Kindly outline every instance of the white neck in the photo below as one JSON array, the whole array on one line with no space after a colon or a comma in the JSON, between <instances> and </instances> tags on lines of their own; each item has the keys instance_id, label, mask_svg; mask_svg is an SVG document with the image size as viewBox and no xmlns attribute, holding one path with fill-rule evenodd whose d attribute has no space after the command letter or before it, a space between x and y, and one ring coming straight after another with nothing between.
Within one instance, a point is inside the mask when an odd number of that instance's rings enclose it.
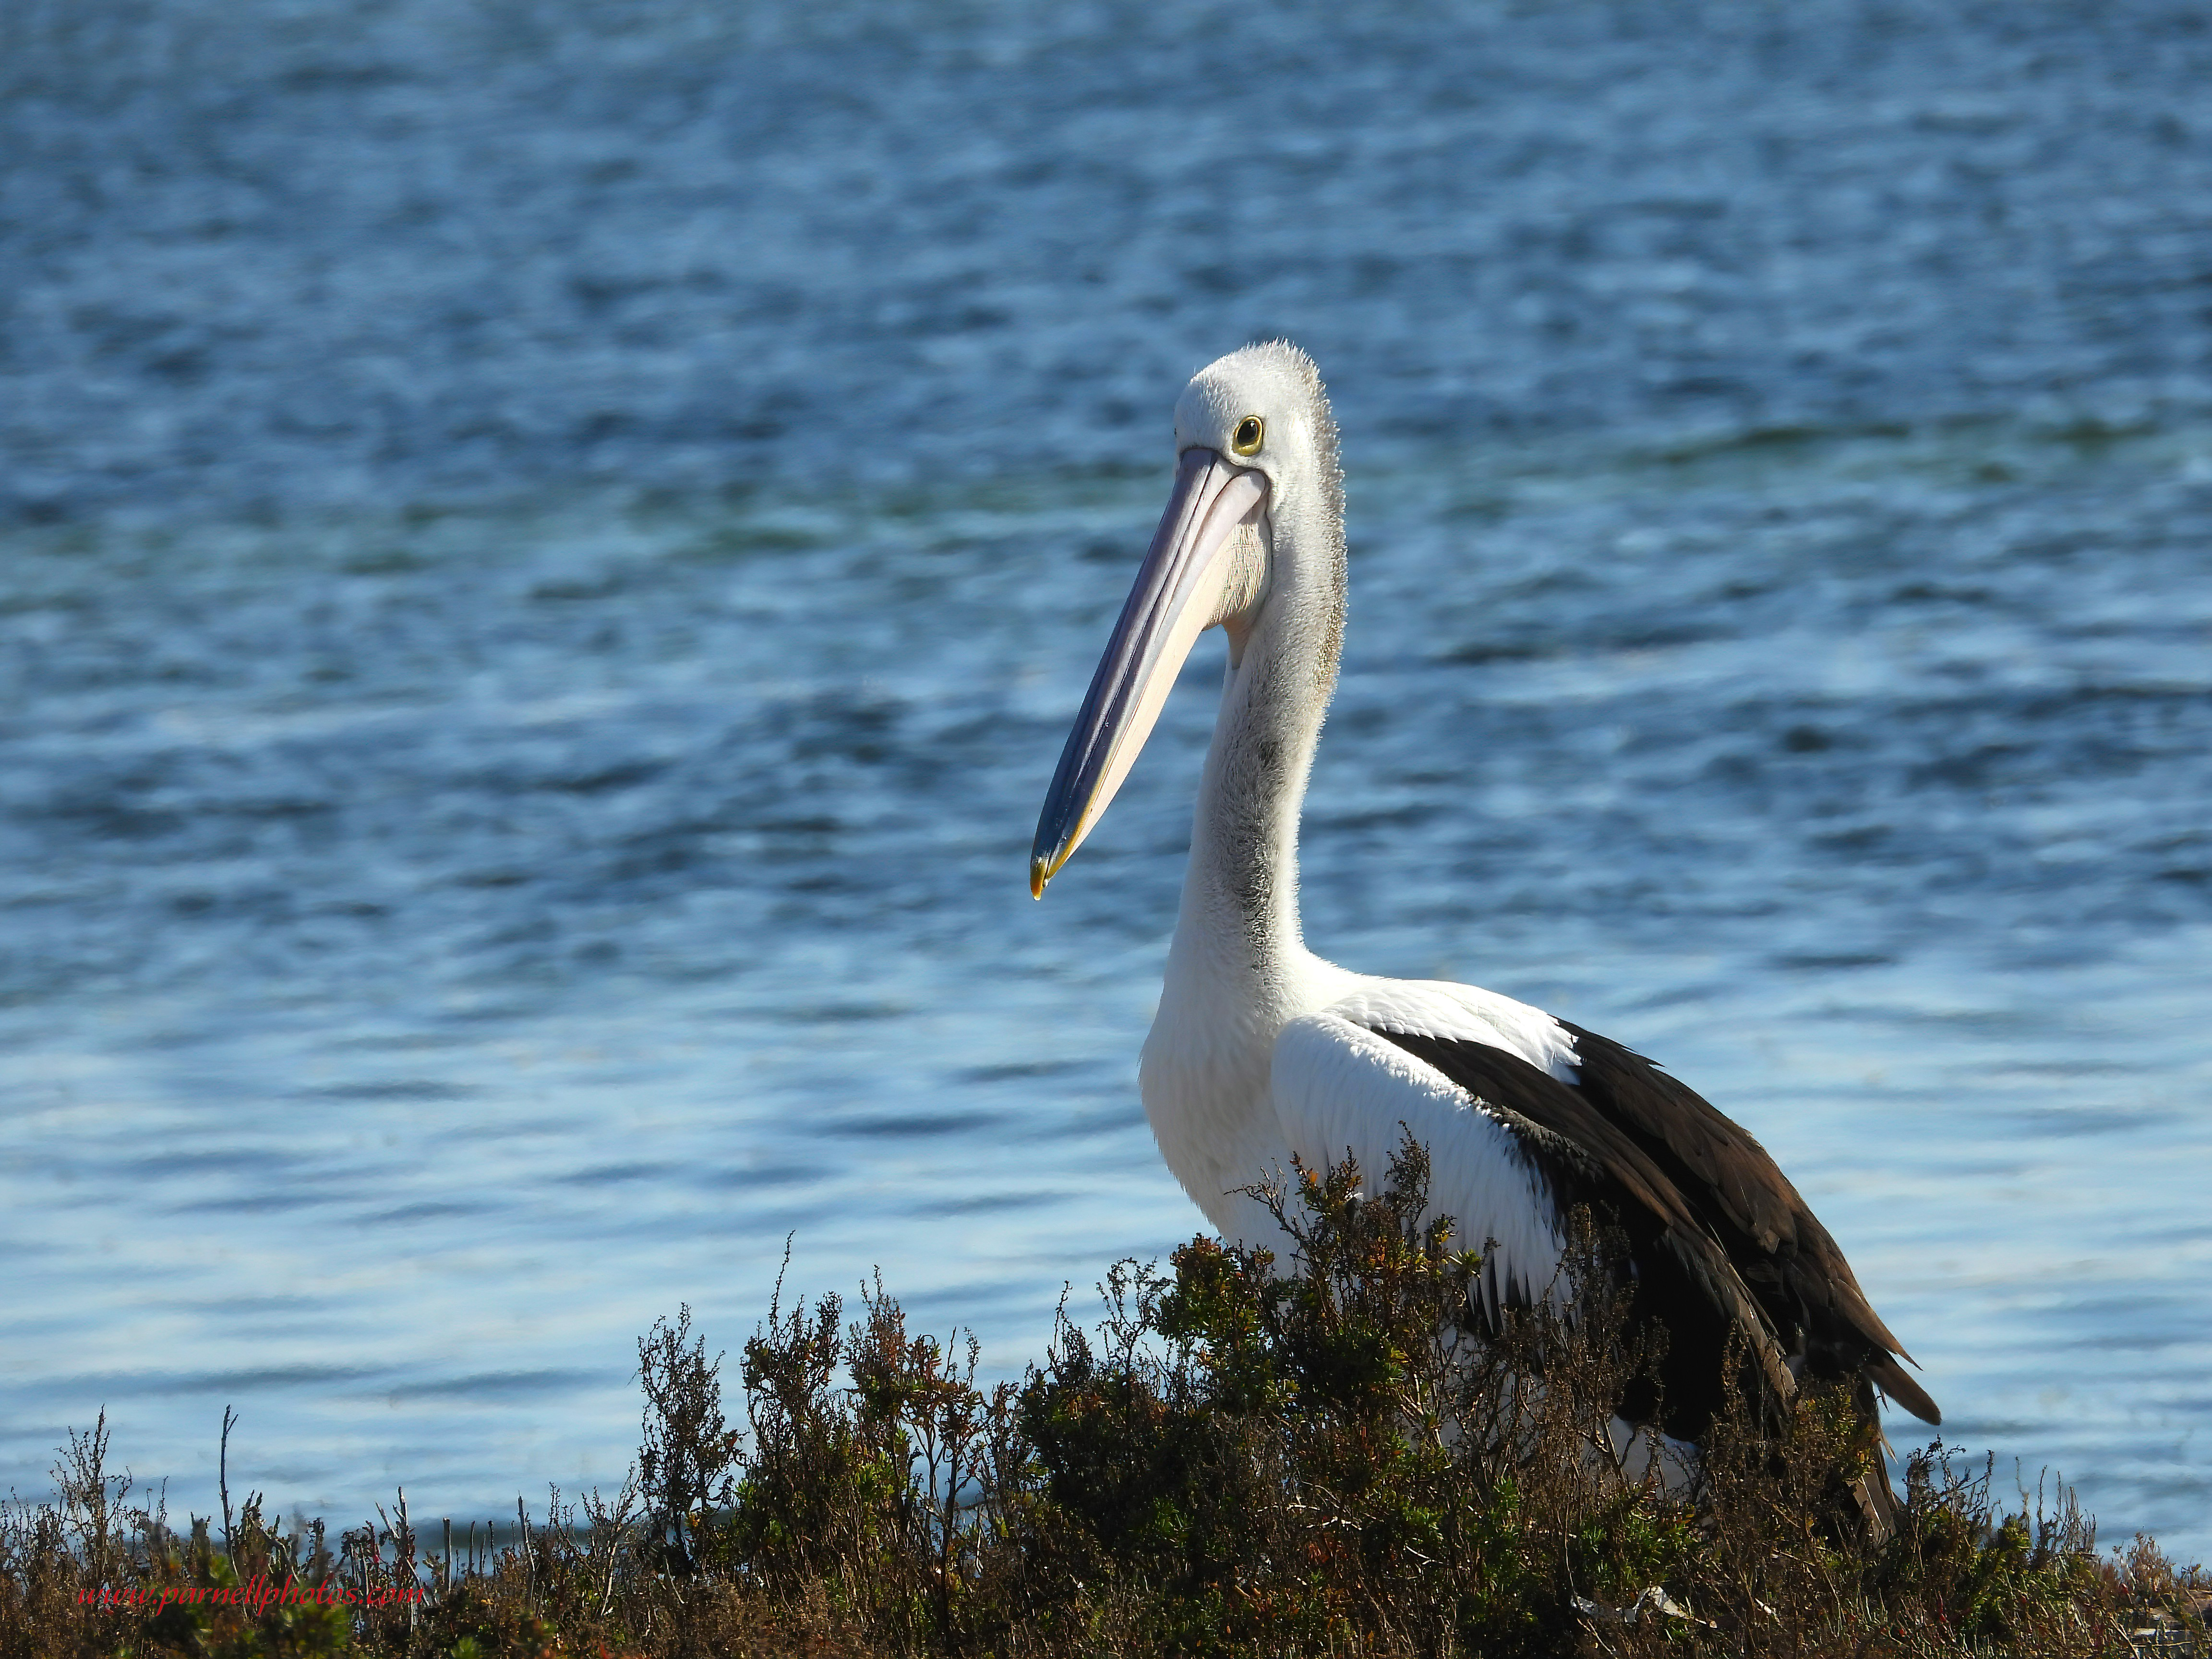
<instances>
[{"instance_id":1,"label":"white neck","mask_svg":"<svg viewBox=\"0 0 2212 1659\"><path fill-rule=\"evenodd\" d=\"M1328 630L1302 625L1297 595L1276 592L1232 660L1199 793L1188 864L1159 1008L1139 1070L1145 1105L1165 1158L1188 1193L1224 1235L1257 1243L1272 1236L1272 1222L1239 1188L1290 1161L1267 1096L1274 1039L1289 1021L1329 1001L1340 975L1304 947L1297 903L1297 827L1307 778L1334 677L1334 605Z\"/></svg>"},{"instance_id":2,"label":"white neck","mask_svg":"<svg viewBox=\"0 0 2212 1659\"><path fill-rule=\"evenodd\" d=\"M1197 799L1188 867L1169 969L1170 983L1186 974L1202 974L1218 990L1234 983L1246 1006L1265 1004L1304 956L1297 896L1297 830L1307 775L1318 739L1322 707L1297 707L1279 695L1284 680L1303 678L1282 649L1282 632L1262 620L1229 672Z\"/></svg>"},{"instance_id":3,"label":"white neck","mask_svg":"<svg viewBox=\"0 0 2212 1659\"><path fill-rule=\"evenodd\" d=\"M1243 636L1231 632L1231 660L1198 796L1188 871L1167 974L1167 997L1197 1000L1215 1012L1232 1008L1255 1040L1269 1042L1284 1021L1297 1015L1314 959L1304 945L1298 908L1297 832L1310 769L1334 682L1342 616L1344 566L1340 520L1331 504L1285 501L1272 514L1269 592Z\"/></svg>"}]
</instances>

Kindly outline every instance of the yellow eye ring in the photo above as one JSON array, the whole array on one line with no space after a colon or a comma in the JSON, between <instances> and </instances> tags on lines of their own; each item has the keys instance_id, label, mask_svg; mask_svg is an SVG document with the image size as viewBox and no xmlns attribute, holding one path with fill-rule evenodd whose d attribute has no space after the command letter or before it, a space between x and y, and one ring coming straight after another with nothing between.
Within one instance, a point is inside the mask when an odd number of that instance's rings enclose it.
<instances>
[{"instance_id":1,"label":"yellow eye ring","mask_svg":"<svg viewBox=\"0 0 2212 1659\"><path fill-rule=\"evenodd\" d=\"M1264 441L1264 421L1257 414L1246 416L1237 425L1232 435L1231 448L1236 454L1247 457L1256 454L1261 447Z\"/></svg>"}]
</instances>

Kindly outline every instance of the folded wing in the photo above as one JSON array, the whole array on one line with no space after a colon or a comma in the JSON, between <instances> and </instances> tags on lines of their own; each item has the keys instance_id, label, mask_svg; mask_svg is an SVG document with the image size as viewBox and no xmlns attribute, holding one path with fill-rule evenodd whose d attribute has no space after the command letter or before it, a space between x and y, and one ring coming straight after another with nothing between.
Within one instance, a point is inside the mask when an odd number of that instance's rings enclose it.
<instances>
[{"instance_id":1,"label":"folded wing","mask_svg":"<svg viewBox=\"0 0 2212 1659\"><path fill-rule=\"evenodd\" d=\"M1569 1209L1583 1203L1627 1237L1639 1314L1660 1318L1670 1333L1669 1358L1662 1370L1669 1431L1690 1434L1721 1405L1719 1361L1733 1329L1746 1333L1770 1381L1786 1394L1796 1364L1821 1376L1864 1376L1923 1420L1937 1421L1936 1405L1898 1363L1904 1352L1871 1308L1836 1243L1756 1139L1679 1082L1623 1047L1570 1025L1533 1036L1520 1029L1520 1004L1463 1016L1438 1001L1443 988L1399 982L1401 995L1364 994L1289 1025L1277 1042L1270 1088L1285 1139L1316 1167L1352 1154L1364 1171L1379 1174L1407 1129L1431 1151L1432 1208L1453 1216L1468 1247L1489 1247L1482 1289L1489 1308L1534 1300L1555 1282Z\"/></svg>"}]
</instances>

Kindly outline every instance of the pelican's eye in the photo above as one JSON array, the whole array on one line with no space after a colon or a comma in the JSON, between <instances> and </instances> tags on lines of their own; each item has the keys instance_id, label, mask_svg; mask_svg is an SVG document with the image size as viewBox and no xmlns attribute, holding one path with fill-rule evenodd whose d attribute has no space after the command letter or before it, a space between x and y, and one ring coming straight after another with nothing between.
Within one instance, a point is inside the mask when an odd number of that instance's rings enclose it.
<instances>
[{"instance_id":1,"label":"pelican's eye","mask_svg":"<svg viewBox=\"0 0 2212 1659\"><path fill-rule=\"evenodd\" d=\"M1264 422L1258 415L1249 415L1238 423L1232 436L1231 448L1238 456L1250 456L1257 453L1262 446L1264 436Z\"/></svg>"}]
</instances>

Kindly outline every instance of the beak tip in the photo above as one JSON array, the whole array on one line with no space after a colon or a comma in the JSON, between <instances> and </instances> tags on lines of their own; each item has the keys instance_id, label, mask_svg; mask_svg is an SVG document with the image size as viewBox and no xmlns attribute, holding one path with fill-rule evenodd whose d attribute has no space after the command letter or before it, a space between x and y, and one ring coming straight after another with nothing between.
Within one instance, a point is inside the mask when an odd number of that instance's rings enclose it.
<instances>
[{"instance_id":1,"label":"beak tip","mask_svg":"<svg viewBox=\"0 0 2212 1659\"><path fill-rule=\"evenodd\" d=\"M1043 860L1032 859L1029 878L1030 888L1033 900L1041 900L1048 878Z\"/></svg>"}]
</instances>

